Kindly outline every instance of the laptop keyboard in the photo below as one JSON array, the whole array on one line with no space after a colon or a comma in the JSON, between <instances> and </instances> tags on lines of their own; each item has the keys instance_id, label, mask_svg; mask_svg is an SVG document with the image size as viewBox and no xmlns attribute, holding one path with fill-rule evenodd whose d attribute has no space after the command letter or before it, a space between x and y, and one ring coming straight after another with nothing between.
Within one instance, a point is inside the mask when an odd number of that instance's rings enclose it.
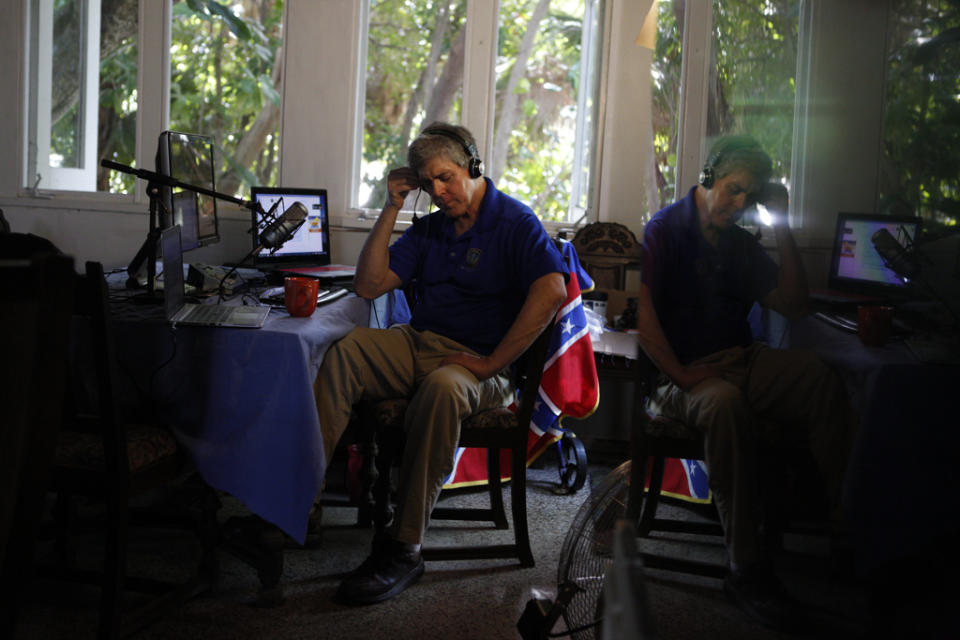
<instances>
[{"instance_id":1,"label":"laptop keyboard","mask_svg":"<svg viewBox=\"0 0 960 640\"><path fill-rule=\"evenodd\" d=\"M206 323L218 323L227 320L232 312L231 307L226 305L206 304L194 306L185 316L181 321L199 322Z\"/></svg>"}]
</instances>

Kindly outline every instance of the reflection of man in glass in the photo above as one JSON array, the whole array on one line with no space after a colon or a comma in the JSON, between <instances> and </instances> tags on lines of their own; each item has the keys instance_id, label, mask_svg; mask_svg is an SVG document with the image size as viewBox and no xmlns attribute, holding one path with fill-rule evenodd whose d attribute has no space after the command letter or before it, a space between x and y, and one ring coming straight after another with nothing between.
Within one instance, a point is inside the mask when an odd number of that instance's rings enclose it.
<instances>
[{"instance_id":1,"label":"reflection of man in glass","mask_svg":"<svg viewBox=\"0 0 960 640\"><path fill-rule=\"evenodd\" d=\"M637 325L641 346L662 373L651 403L656 411L702 430L709 483L723 525L730 566L724 589L735 603L770 627L789 626L794 612L765 551L759 532L761 505L758 447L766 443L804 445L816 460L833 507L837 507L854 424L841 379L810 352L770 348L754 340L746 317L756 301L793 319L804 312L807 298L806 277L787 220L787 191L782 185L770 183L771 159L747 136L720 138L712 148L699 183L682 200L658 212L646 226L643 239L644 259ZM769 257L752 234L736 224L750 202L760 200L773 215L780 265Z\"/></svg>"},{"instance_id":2,"label":"reflection of man in glass","mask_svg":"<svg viewBox=\"0 0 960 640\"><path fill-rule=\"evenodd\" d=\"M403 421L406 436L397 495L397 509L386 536L375 538L371 556L339 586L338 598L352 604L379 602L394 596L418 579L424 568L419 546L444 480L452 470L461 421L477 411L509 403L512 391L507 369L531 345L565 299L564 260L530 208L498 191L491 181L484 177L472 134L464 128L436 122L425 129L408 148L408 167L392 168L387 177L388 199L359 256L355 280L356 292L369 300L412 282L415 300L410 324L385 330L358 328L332 346L325 357L316 384L318 411L328 460L349 420L354 402L407 396L411 399ZM417 188L426 191L439 210L418 220L391 246L391 235L406 195Z\"/></svg>"}]
</instances>

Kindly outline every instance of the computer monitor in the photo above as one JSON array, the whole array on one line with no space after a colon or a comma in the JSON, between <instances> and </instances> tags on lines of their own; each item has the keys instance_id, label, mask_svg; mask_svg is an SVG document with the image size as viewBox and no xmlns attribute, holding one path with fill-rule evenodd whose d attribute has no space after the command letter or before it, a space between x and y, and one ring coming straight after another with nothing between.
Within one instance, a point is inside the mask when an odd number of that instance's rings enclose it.
<instances>
[{"instance_id":1,"label":"computer monitor","mask_svg":"<svg viewBox=\"0 0 960 640\"><path fill-rule=\"evenodd\" d=\"M257 202L264 212L268 212L276 205L274 214L277 218L296 201L302 202L308 212L307 219L290 240L286 241L280 248L273 252L265 248L260 250L255 257L255 263L258 268L321 266L331 264L331 253L326 190L313 188L261 187L256 186L251 189L251 198ZM257 212L253 212L255 229L262 230L262 216ZM259 245L258 233L253 233L253 249Z\"/></svg>"},{"instance_id":2,"label":"computer monitor","mask_svg":"<svg viewBox=\"0 0 960 640\"><path fill-rule=\"evenodd\" d=\"M219 234L216 198L189 190L162 186L160 190L161 204L157 223L161 230L179 224L181 228L181 249L186 251L219 241ZM181 182L214 191L215 187L215 171L213 141L212 137L171 131L165 131L160 134L156 159L157 173L171 177Z\"/></svg>"},{"instance_id":3,"label":"computer monitor","mask_svg":"<svg viewBox=\"0 0 960 640\"><path fill-rule=\"evenodd\" d=\"M838 214L829 275L829 286L836 290L872 296L891 297L901 297L907 294L907 285L894 271L887 267L874 245L872 237L882 227L908 251L916 240L921 228L920 218L915 217L842 212Z\"/></svg>"}]
</instances>

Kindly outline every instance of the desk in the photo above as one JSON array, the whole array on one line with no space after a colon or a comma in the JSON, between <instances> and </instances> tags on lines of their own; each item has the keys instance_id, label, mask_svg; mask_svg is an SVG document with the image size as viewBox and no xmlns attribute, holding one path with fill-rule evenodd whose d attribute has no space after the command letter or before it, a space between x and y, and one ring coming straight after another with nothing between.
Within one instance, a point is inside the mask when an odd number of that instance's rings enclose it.
<instances>
[{"instance_id":1,"label":"desk","mask_svg":"<svg viewBox=\"0 0 960 640\"><path fill-rule=\"evenodd\" d=\"M935 556L944 549L943 543L960 537L960 512L957 508L960 480L956 471L960 458L960 431L956 426L955 398L960 389L960 366L920 363L904 343L893 341L882 347L864 347L856 335L839 330L811 317L792 322L784 335L784 347L810 348L842 375L862 421L849 465L844 496L844 509L849 521L858 572L869 578L895 564L914 562L917 556Z\"/></svg>"},{"instance_id":2,"label":"desk","mask_svg":"<svg viewBox=\"0 0 960 640\"><path fill-rule=\"evenodd\" d=\"M127 308L115 308L115 326L120 364L132 386L125 392L132 402L145 399L164 420L171 424L179 441L189 452L206 483L237 497L254 513L277 526L301 544L305 540L308 515L325 474L325 459L312 385L328 346L358 325L384 326L410 318L402 293L396 292L371 303L352 294L320 308L309 318L292 318L284 311L272 311L262 329L234 329L179 326L172 331L159 309L152 319Z\"/></svg>"}]
</instances>

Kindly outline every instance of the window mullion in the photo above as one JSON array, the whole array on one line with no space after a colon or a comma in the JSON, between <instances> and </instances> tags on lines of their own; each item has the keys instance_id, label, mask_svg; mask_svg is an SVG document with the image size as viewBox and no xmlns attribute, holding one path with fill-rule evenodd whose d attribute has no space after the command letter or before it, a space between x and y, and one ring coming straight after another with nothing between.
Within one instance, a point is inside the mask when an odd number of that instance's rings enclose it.
<instances>
[{"instance_id":1,"label":"window mullion","mask_svg":"<svg viewBox=\"0 0 960 640\"><path fill-rule=\"evenodd\" d=\"M477 140L481 157L488 158L492 157L495 98L495 69L497 53L497 42L499 7L499 0L468 0L467 6L466 35L466 48L465 52L462 109L462 124L472 132Z\"/></svg>"},{"instance_id":2,"label":"window mullion","mask_svg":"<svg viewBox=\"0 0 960 640\"><path fill-rule=\"evenodd\" d=\"M706 132L711 57L710 53L713 18L713 3L700 0L675 0L686 2L682 49L682 58L680 108L677 151L678 163L675 198L681 199L689 187L697 182L703 154L702 146Z\"/></svg>"},{"instance_id":3,"label":"window mullion","mask_svg":"<svg viewBox=\"0 0 960 640\"><path fill-rule=\"evenodd\" d=\"M136 166L149 170L154 170L157 141L160 133L169 126L170 64L172 0L139 0L138 35L140 43L138 54L138 109L136 129ZM146 202L146 182L138 179L134 194L135 202Z\"/></svg>"}]
</instances>

